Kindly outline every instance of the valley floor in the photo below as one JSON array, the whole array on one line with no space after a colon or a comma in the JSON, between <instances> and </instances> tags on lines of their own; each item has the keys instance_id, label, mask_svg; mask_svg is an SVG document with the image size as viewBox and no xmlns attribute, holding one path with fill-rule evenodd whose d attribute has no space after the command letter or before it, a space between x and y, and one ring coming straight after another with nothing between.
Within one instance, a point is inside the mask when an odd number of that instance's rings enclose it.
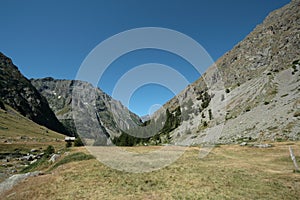
<instances>
[{"instance_id":1,"label":"valley floor","mask_svg":"<svg viewBox=\"0 0 300 200\"><path fill-rule=\"evenodd\" d=\"M95 159L91 159L82 161L76 161L61 165L36 177L31 177L18 184L12 189L2 194L2 199L298 199L300 196L300 173L293 173L294 166L290 158L288 147L292 146L299 164L300 156L300 142L282 142L278 143L272 143L273 147L267 148L258 148L246 146L230 145L223 145L215 147L208 156L199 160L199 151L200 147L189 147L181 157L172 164L159 170L147 173L129 173L111 169ZM126 147L126 151L140 152L151 151L160 147ZM80 148L72 148L70 154L81 152L87 153L86 149L82 147Z\"/></svg>"}]
</instances>

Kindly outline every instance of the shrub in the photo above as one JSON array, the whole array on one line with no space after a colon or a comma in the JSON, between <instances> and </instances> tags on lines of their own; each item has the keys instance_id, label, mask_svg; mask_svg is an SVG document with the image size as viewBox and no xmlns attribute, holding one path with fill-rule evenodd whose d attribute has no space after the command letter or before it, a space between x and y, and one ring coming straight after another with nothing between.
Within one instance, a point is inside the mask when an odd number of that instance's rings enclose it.
<instances>
[{"instance_id":1,"label":"shrub","mask_svg":"<svg viewBox=\"0 0 300 200\"><path fill-rule=\"evenodd\" d=\"M203 109L208 107L211 100L211 96L206 92L205 91L202 99L202 101L203 101L201 105L201 106Z\"/></svg>"},{"instance_id":2,"label":"shrub","mask_svg":"<svg viewBox=\"0 0 300 200\"><path fill-rule=\"evenodd\" d=\"M67 148L72 147L72 143L73 142L67 141L65 145L66 147Z\"/></svg>"},{"instance_id":3,"label":"shrub","mask_svg":"<svg viewBox=\"0 0 300 200\"><path fill-rule=\"evenodd\" d=\"M83 142L82 141L79 137L77 137L74 142L74 146L76 147L80 146L84 146Z\"/></svg>"},{"instance_id":4,"label":"shrub","mask_svg":"<svg viewBox=\"0 0 300 200\"><path fill-rule=\"evenodd\" d=\"M51 145L50 145L46 148L45 152L44 152L46 157L48 157L52 154L55 153L55 150L53 146Z\"/></svg>"},{"instance_id":5,"label":"shrub","mask_svg":"<svg viewBox=\"0 0 300 200\"><path fill-rule=\"evenodd\" d=\"M225 90L226 93L230 93L230 91L227 87Z\"/></svg>"}]
</instances>

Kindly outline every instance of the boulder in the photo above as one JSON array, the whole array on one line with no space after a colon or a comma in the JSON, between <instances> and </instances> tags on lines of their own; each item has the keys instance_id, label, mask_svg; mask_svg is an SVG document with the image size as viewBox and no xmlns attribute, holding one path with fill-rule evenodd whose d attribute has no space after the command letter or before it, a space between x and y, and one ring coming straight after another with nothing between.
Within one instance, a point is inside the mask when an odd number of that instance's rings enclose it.
<instances>
[{"instance_id":1,"label":"boulder","mask_svg":"<svg viewBox=\"0 0 300 200\"><path fill-rule=\"evenodd\" d=\"M57 154L53 154L49 160L48 162L51 162L53 163L61 156Z\"/></svg>"},{"instance_id":2,"label":"boulder","mask_svg":"<svg viewBox=\"0 0 300 200\"><path fill-rule=\"evenodd\" d=\"M243 142L239 145L242 146L246 146L247 144L247 142Z\"/></svg>"}]
</instances>

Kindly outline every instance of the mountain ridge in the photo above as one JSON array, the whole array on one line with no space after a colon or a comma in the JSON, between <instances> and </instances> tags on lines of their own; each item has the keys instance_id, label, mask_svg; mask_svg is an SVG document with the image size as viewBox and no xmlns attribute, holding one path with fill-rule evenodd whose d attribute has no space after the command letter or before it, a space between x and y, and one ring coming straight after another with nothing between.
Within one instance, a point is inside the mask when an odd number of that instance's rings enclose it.
<instances>
[{"instance_id":1,"label":"mountain ridge","mask_svg":"<svg viewBox=\"0 0 300 200\"><path fill-rule=\"evenodd\" d=\"M45 126L50 129L65 134L69 134L62 124L58 121L56 117L50 108L47 101L36 89L30 82L27 78L23 76L16 66L13 63L11 59L0 53L0 98L4 104L6 104L10 106L24 116L30 119L38 124Z\"/></svg>"},{"instance_id":2,"label":"mountain ridge","mask_svg":"<svg viewBox=\"0 0 300 200\"><path fill-rule=\"evenodd\" d=\"M56 79L48 77L47 78L37 79L31 79L31 82L37 89L48 101L52 109L55 113L58 119L74 134L86 139L87 143L95 145L99 144L103 145L107 145L111 144L111 138L119 136L130 126L135 126L135 124L142 124L142 122L138 116L131 112L120 102L114 99L100 89L85 81L76 80ZM122 123L117 121L122 119Z\"/></svg>"},{"instance_id":3,"label":"mountain ridge","mask_svg":"<svg viewBox=\"0 0 300 200\"><path fill-rule=\"evenodd\" d=\"M293 113L298 112L299 108L299 94L297 87L299 84L299 66L300 50L299 44L300 34L299 36L300 0L293 1L281 8L270 13L263 22L255 27L253 31L249 34L240 42L216 61L198 80L191 84L175 97L167 102L158 113L168 109L173 113L179 106L185 115L181 117L181 124L174 130L170 133L172 143L183 144L201 143L205 142L236 143L250 138L254 140L300 139L299 127L295 121L297 118L293 117ZM210 102L204 104L203 95L206 91L210 97ZM268 109L273 111L273 118L265 114ZM287 106L283 98L289 98L289 105ZM272 125L274 119L279 125ZM280 110L285 106L286 113ZM263 120L261 115L270 120ZM282 120L287 117L290 120ZM286 91L283 89L290 89ZM263 126L261 122L265 123Z\"/></svg>"}]
</instances>

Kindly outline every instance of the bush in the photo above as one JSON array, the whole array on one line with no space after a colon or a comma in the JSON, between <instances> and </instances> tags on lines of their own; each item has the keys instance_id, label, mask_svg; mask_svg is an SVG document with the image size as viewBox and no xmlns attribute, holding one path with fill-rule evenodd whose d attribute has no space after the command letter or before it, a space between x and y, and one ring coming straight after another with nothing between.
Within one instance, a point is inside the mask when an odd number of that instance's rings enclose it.
<instances>
[{"instance_id":1,"label":"bush","mask_svg":"<svg viewBox=\"0 0 300 200\"><path fill-rule=\"evenodd\" d=\"M225 91L226 93L230 93L230 91L227 87Z\"/></svg>"},{"instance_id":2,"label":"bush","mask_svg":"<svg viewBox=\"0 0 300 200\"><path fill-rule=\"evenodd\" d=\"M46 152L44 152L46 157L48 157L52 154L55 153L55 150L53 146L51 145L49 145L45 151Z\"/></svg>"},{"instance_id":3,"label":"bush","mask_svg":"<svg viewBox=\"0 0 300 200\"><path fill-rule=\"evenodd\" d=\"M66 147L67 148L72 147L72 143L73 142L67 141L65 145Z\"/></svg>"},{"instance_id":4,"label":"bush","mask_svg":"<svg viewBox=\"0 0 300 200\"><path fill-rule=\"evenodd\" d=\"M203 97L202 101L203 101L201 105L202 108L204 109L208 107L211 100L211 96L206 92L205 91Z\"/></svg>"},{"instance_id":5,"label":"bush","mask_svg":"<svg viewBox=\"0 0 300 200\"><path fill-rule=\"evenodd\" d=\"M84 146L84 145L82 141L79 137L77 137L74 142L74 145L75 147Z\"/></svg>"}]
</instances>

